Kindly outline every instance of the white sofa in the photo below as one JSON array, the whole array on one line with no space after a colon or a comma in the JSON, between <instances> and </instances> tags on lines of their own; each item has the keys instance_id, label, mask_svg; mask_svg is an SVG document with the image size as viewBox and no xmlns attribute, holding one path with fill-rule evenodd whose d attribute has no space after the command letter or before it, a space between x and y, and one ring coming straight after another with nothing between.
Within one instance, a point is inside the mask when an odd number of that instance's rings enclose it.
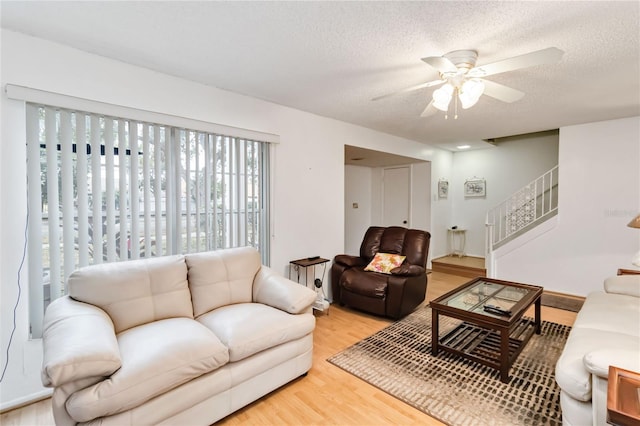
<instances>
[{"instance_id":1,"label":"white sofa","mask_svg":"<svg viewBox=\"0 0 640 426\"><path fill-rule=\"evenodd\" d=\"M109 425L209 425L288 382L306 373L312 366L313 333L315 322L311 306L317 296L314 291L280 276L261 264L259 253L252 248L245 247L183 256L172 256L90 266L74 272L68 280L68 295L52 302L46 311L43 337L44 355L42 378L44 384L55 388L52 399L55 420L58 425L92 424Z\"/></svg>"},{"instance_id":2,"label":"white sofa","mask_svg":"<svg viewBox=\"0 0 640 426\"><path fill-rule=\"evenodd\" d=\"M562 353L556 365L556 381L561 389L560 400L564 425L582 426L591 425L606 425L606 416L608 369L611 365L634 371L640 371L640 275L622 275L609 278L604 282L604 292L600 291L589 294L579 312Z\"/></svg>"}]
</instances>

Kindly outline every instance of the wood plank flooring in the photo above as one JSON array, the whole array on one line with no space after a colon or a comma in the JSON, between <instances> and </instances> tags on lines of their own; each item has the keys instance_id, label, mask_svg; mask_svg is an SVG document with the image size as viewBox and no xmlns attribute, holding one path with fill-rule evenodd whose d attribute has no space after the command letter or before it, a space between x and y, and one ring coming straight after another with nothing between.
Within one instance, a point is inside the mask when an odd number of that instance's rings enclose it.
<instances>
[{"instance_id":1,"label":"wood plank flooring","mask_svg":"<svg viewBox=\"0 0 640 426\"><path fill-rule=\"evenodd\" d=\"M332 305L328 314L317 314L317 325L314 335L314 364L308 375L290 383L220 421L218 425L426 425L443 425L440 422L330 364L325 360L330 356L387 326L392 321ZM15 425L44 426L54 425L50 399L41 401L0 415L0 425L6 426ZM429 275L427 302L467 281L469 278L434 272ZM575 319L575 313L554 308L542 307L542 319L570 326Z\"/></svg>"}]
</instances>

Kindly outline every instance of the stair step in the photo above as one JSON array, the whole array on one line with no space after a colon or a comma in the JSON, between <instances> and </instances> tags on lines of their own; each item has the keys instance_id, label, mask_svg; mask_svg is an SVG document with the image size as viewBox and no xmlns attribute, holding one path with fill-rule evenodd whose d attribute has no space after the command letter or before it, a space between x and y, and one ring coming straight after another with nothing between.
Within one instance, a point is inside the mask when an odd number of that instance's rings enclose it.
<instances>
[{"instance_id":1,"label":"stair step","mask_svg":"<svg viewBox=\"0 0 640 426\"><path fill-rule=\"evenodd\" d=\"M486 276L485 262L484 258L469 256L458 257L456 256L444 256L433 260L432 261L432 270L435 272L440 272L460 276L472 278L480 276Z\"/></svg>"}]
</instances>

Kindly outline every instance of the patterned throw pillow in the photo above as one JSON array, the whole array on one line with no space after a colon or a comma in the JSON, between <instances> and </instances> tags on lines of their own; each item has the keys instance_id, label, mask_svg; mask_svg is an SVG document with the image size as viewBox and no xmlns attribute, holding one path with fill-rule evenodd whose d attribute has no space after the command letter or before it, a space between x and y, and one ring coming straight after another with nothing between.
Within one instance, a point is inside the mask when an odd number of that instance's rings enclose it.
<instances>
[{"instance_id":1,"label":"patterned throw pillow","mask_svg":"<svg viewBox=\"0 0 640 426\"><path fill-rule=\"evenodd\" d=\"M389 274L391 270L401 265L407 256L385 253L377 253L371 262L365 267L364 271L370 271L382 273Z\"/></svg>"}]
</instances>

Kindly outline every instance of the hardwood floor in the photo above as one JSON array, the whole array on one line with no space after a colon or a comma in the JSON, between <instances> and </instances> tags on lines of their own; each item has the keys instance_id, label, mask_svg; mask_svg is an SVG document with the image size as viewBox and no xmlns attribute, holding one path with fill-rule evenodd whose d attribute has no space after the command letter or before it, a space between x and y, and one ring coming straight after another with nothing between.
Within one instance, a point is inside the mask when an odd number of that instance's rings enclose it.
<instances>
[{"instance_id":1,"label":"hardwood floor","mask_svg":"<svg viewBox=\"0 0 640 426\"><path fill-rule=\"evenodd\" d=\"M220 421L218 425L441 425L440 422L325 361L330 356L385 327L393 321L332 305L328 314L318 314L314 340L314 364L307 376L290 383ZM15 425L43 426L54 424L49 398L42 401L0 415L0 424L4 426ZM469 280L469 278L434 272L429 275L427 302ZM542 319L572 326L576 313L542 306Z\"/></svg>"}]
</instances>

